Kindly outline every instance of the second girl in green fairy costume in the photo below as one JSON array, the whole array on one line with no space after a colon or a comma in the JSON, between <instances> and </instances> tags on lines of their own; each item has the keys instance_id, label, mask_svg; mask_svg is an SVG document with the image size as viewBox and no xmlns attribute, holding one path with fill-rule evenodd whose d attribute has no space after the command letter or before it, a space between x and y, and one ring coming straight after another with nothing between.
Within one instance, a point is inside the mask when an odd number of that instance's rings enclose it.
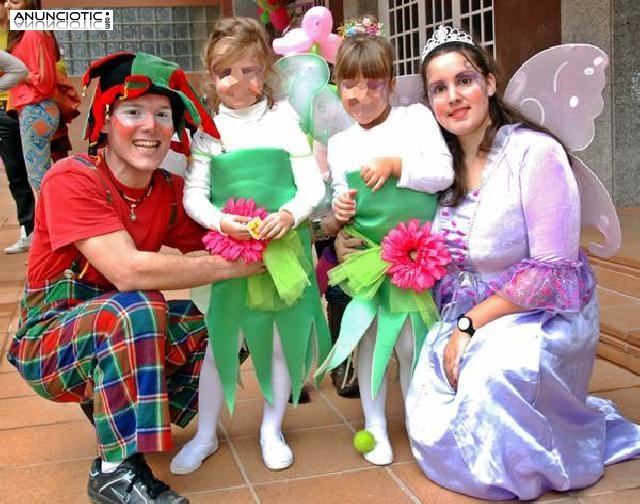
<instances>
[{"instance_id":1,"label":"second girl in green fairy costume","mask_svg":"<svg viewBox=\"0 0 640 504\"><path fill-rule=\"evenodd\" d=\"M435 243L439 240L429 233L429 223L435 215L437 192L449 187L454 179L451 157L433 115L424 105L392 106L391 101L395 83L392 45L380 33L376 21L366 18L361 21L349 20L343 31L346 36L338 52L334 73L343 107L357 123L330 138L328 144L328 161L332 179L334 216L347 224L346 231L362 240L366 250L350 254L344 263L329 272L330 282L341 286L353 299L346 308L335 347L317 374L335 368L356 349L355 360L366 429L375 437L375 447L364 454L365 459L376 466L393 462L393 452L388 438L385 412L387 363L394 350L398 361L402 392L405 397L411 375L427 329L438 318L429 288L433 283L432 265L438 270L449 254L437 246L425 252L414 245Z\"/></svg>"},{"instance_id":2,"label":"second girl in green fairy costume","mask_svg":"<svg viewBox=\"0 0 640 504\"><path fill-rule=\"evenodd\" d=\"M275 102L273 84L273 58L265 30L257 20L239 17L221 19L216 24L205 48L204 61L212 80L212 104L221 142L199 131L193 136L192 157L186 176L184 203L188 214L219 237L230 237L238 247L268 243L264 257L269 273L241 281L230 280L213 284L206 311L210 342L200 376L200 395L197 433L172 460L171 471L177 474L190 473L218 448L216 428L224 399L233 412L238 370L238 349L244 337L251 353L254 368L265 400L260 435L260 445L264 463L270 470L284 469L293 463L293 454L282 434L282 422L290 392L296 404L315 357L325 359L331 344L311 264L311 243L306 219L324 195L324 185L305 135L298 125L298 118L288 102ZM254 229L248 224L251 218L244 210L254 205L265 209L261 223ZM280 280L297 268L299 275L298 281L283 287ZM281 262L284 255L290 261L285 267L269 266L273 262Z\"/></svg>"}]
</instances>

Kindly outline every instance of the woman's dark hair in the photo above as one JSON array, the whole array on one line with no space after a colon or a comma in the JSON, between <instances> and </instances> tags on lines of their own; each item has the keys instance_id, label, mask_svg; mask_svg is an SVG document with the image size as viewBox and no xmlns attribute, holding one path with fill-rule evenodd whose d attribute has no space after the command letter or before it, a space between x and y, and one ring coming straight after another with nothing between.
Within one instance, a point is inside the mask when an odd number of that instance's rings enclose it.
<instances>
[{"instance_id":1,"label":"woman's dark hair","mask_svg":"<svg viewBox=\"0 0 640 504\"><path fill-rule=\"evenodd\" d=\"M7 47L6 51L11 52L12 48L21 40L24 34L24 30L10 30L8 34L7 41ZM41 0L25 0L24 10L42 10ZM7 11L7 18L9 15Z\"/></svg>"},{"instance_id":2,"label":"woman's dark hair","mask_svg":"<svg viewBox=\"0 0 640 504\"><path fill-rule=\"evenodd\" d=\"M559 142L563 147L567 151L561 140L544 127L530 120L520 112L503 101L501 93L497 91L489 99L489 114L491 123L486 129L482 140L478 147L480 152L489 152L499 129L504 125L509 124L520 123L529 129L547 134ZM422 70L423 82L426 94L427 85L426 72L429 62L436 57L447 53L456 52L462 55L474 68L486 78L489 74L493 75L498 83L499 71L491 55L478 46L459 42L449 42L441 45L427 55L422 64ZM468 189L464 181L466 170L462 148L457 137L440 126L444 138L452 154L455 179L452 187L453 197L441 202L449 206L457 206L464 198Z\"/></svg>"}]
</instances>

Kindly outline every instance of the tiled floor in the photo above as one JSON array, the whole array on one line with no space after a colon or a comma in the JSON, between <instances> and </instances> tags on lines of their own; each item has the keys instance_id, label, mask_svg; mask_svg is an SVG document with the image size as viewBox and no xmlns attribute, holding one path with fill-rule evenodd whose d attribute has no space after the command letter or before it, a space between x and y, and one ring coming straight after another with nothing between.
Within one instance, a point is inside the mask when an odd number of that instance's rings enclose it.
<instances>
[{"instance_id":1,"label":"tiled floor","mask_svg":"<svg viewBox=\"0 0 640 504\"><path fill-rule=\"evenodd\" d=\"M351 447L352 434L363 425L359 401L339 398L327 379L317 391L312 391L310 403L288 411L285 421L285 432L295 452L296 461L290 469L279 472L268 471L261 463L256 434L258 429L262 403L252 371L246 366L242 373L244 388L240 391L233 420L224 414L219 431L222 447L195 474L179 477L171 475L167 469L172 453L153 455L150 459L155 472L175 489L188 495L192 503L400 503L404 502L457 503L478 501L445 490L424 478L412 460L405 431L399 387L394 381L390 387L388 405L391 437L396 456L395 464L384 468L371 467ZM38 397L24 384L5 359L6 347L15 323L16 301L24 276L24 255L9 256L0 254L0 503L87 503L86 492L87 471L95 452L93 430L75 404L54 404ZM607 468L604 478L594 486L579 492L546 494L541 500L555 502L608 503L615 504L640 502L640 459ZM591 385L593 393L615 400L622 411L636 422L640 422L640 377L605 361L598 359ZM0 249L11 243L17 235L14 211L3 172L0 176ZM191 426L185 430L176 429L174 439L178 448L194 433Z\"/></svg>"}]
</instances>

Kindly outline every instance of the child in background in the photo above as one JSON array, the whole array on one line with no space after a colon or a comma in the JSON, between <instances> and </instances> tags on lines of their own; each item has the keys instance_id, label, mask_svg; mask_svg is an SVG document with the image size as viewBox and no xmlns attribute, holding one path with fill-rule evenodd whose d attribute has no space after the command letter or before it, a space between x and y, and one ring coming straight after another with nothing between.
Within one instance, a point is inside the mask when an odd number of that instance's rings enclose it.
<instances>
[{"instance_id":1,"label":"child in background","mask_svg":"<svg viewBox=\"0 0 640 504\"><path fill-rule=\"evenodd\" d=\"M368 18L365 23L352 20L338 54L334 72L341 100L346 110L356 123L346 130L331 137L328 144L328 161L331 172L334 198L332 205L336 220L346 223L353 218L353 227L367 243L379 245L383 236L398 223L415 217L423 221L432 220L435 213L437 193L450 186L454 178L451 156L431 112L424 105L392 106L390 100L394 85L393 49L389 41L381 36L376 22ZM393 453L388 439L385 406L387 388L386 371L389 357L394 349L398 360L402 393L406 396L414 360L419 352L425 329L434 318L419 323L409 310L402 318L388 308L388 286L384 282L372 299L361 297L350 288L347 281L346 289L353 298L345 312L337 345L318 373L335 367L357 344L356 367L366 428L375 436L375 449L364 454L365 459L376 465L390 464L393 460ZM425 193L401 189L408 187L418 188Z\"/></svg>"},{"instance_id":2,"label":"child in background","mask_svg":"<svg viewBox=\"0 0 640 504\"><path fill-rule=\"evenodd\" d=\"M274 101L274 60L265 30L257 20L239 17L222 19L217 22L205 48L204 62L212 80L211 102L221 141L200 132L195 133L192 143L192 157L186 175L184 206L189 215L206 228L240 240L250 240L249 217L223 212L222 208L229 199L250 198L269 212L257 231L261 240L279 240L295 231L311 267L311 244L307 218L324 195L324 185L306 137L299 126L297 116L288 103ZM198 468L218 447L216 428L224 397L232 413L238 371L238 350L244 337L249 348L256 373L265 400L260 435L260 443L263 461L270 470L289 468L293 461L293 454L282 434L282 422L290 392L296 405L302 386L310 371L311 357L315 354L323 360L331 345L313 272L309 266L308 284L301 297L290 306L260 309L247 306L247 280L215 283L212 287L208 315L209 343L200 377L199 415L197 433L172 460L171 471L176 474L187 474Z\"/></svg>"}]
</instances>

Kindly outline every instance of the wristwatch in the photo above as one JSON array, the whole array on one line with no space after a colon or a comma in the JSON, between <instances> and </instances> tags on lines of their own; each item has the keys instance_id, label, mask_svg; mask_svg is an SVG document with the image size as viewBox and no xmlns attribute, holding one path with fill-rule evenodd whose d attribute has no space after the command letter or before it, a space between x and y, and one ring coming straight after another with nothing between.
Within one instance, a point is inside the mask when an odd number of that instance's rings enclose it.
<instances>
[{"instance_id":1,"label":"wristwatch","mask_svg":"<svg viewBox=\"0 0 640 504\"><path fill-rule=\"evenodd\" d=\"M457 326L458 330L467 334L470 336L473 336L475 332L472 319L464 314L458 316L457 322Z\"/></svg>"}]
</instances>

